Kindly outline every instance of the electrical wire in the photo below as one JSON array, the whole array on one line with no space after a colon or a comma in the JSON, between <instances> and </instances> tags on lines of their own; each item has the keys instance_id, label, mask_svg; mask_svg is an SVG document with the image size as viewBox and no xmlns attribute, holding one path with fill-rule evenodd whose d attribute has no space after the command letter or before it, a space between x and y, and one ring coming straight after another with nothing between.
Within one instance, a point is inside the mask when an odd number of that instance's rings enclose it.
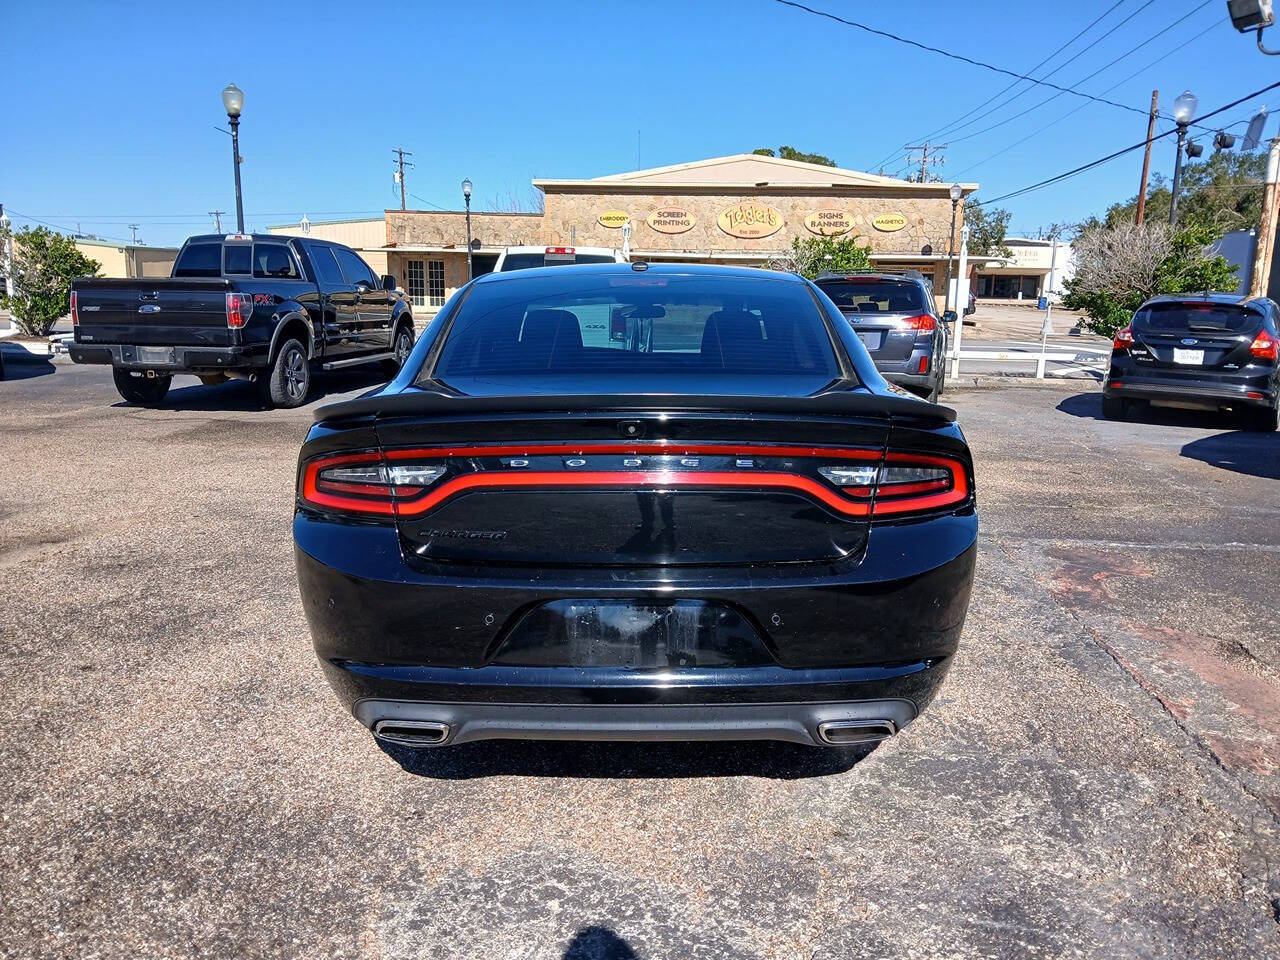
<instances>
[{"instance_id":1,"label":"electrical wire","mask_svg":"<svg viewBox=\"0 0 1280 960\"><path fill-rule=\"evenodd\" d=\"M1014 198L1062 181L1094 168L1136 150L1144 149L1149 140L1145 138L1135 144L1041 181L996 197L979 201L968 201L969 205L980 207ZM1206 120L1279 87L1280 81L1278 81L1237 99L1202 116L1200 120ZM1155 135L1151 138L1151 142L1164 138L1176 132L1175 128Z\"/></svg>"}]
</instances>

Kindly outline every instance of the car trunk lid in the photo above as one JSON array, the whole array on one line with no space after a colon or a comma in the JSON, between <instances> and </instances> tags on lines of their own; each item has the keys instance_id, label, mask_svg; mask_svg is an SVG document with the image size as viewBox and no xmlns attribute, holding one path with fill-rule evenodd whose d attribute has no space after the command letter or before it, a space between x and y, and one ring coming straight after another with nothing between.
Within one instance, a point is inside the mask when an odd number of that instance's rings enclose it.
<instances>
[{"instance_id":1,"label":"car trunk lid","mask_svg":"<svg viewBox=\"0 0 1280 960\"><path fill-rule=\"evenodd\" d=\"M1153 304L1139 311L1132 324L1133 344L1130 349L1136 360L1146 360L1154 367L1170 373L1232 369L1247 365L1251 361L1250 346L1264 323L1260 314L1236 305L1206 301L1185 303L1177 302Z\"/></svg>"}]
</instances>

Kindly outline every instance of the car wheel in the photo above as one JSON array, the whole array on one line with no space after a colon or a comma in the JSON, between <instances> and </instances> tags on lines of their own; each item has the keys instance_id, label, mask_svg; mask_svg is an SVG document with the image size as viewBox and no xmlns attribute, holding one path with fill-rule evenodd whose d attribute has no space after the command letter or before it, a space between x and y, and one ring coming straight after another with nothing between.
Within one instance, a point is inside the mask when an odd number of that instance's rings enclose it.
<instances>
[{"instance_id":1,"label":"car wheel","mask_svg":"<svg viewBox=\"0 0 1280 960\"><path fill-rule=\"evenodd\" d=\"M1128 416L1130 404L1128 400L1118 397L1104 397L1102 401L1102 411L1104 419L1124 421Z\"/></svg>"},{"instance_id":2,"label":"car wheel","mask_svg":"<svg viewBox=\"0 0 1280 960\"><path fill-rule=\"evenodd\" d=\"M926 398L931 402L938 403L942 390L942 375L940 374L935 380L932 389Z\"/></svg>"},{"instance_id":3,"label":"car wheel","mask_svg":"<svg viewBox=\"0 0 1280 960\"><path fill-rule=\"evenodd\" d=\"M113 372L113 377L117 391L123 399L134 405L152 407L161 405L166 396L171 384L171 375L158 376L151 378L134 374L129 371L116 368Z\"/></svg>"},{"instance_id":4,"label":"car wheel","mask_svg":"<svg viewBox=\"0 0 1280 960\"><path fill-rule=\"evenodd\" d=\"M393 342L392 358L387 364L389 369L394 373L402 369L412 349L414 341L412 327L406 323L397 328Z\"/></svg>"},{"instance_id":5,"label":"car wheel","mask_svg":"<svg viewBox=\"0 0 1280 960\"><path fill-rule=\"evenodd\" d=\"M305 346L297 339L290 339L283 344L274 362L260 383L263 400L273 406L285 408L299 407L305 402L309 393L311 370Z\"/></svg>"},{"instance_id":6,"label":"car wheel","mask_svg":"<svg viewBox=\"0 0 1280 960\"><path fill-rule=\"evenodd\" d=\"M1257 408L1246 411L1246 425L1248 429L1263 432L1275 432L1280 424L1280 407L1274 406L1267 408Z\"/></svg>"}]
</instances>

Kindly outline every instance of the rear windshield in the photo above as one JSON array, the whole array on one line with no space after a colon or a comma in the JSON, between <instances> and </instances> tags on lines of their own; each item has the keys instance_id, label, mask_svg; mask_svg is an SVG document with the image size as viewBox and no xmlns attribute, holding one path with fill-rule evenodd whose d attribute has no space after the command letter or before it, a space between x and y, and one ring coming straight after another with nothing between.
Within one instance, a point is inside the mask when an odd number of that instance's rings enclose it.
<instances>
[{"instance_id":1,"label":"rear windshield","mask_svg":"<svg viewBox=\"0 0 1280 960\"><path fill-rule=\"evenodd\" d=\"M548 255L544 253L518 253L507 255L503 262L501 272L547 266L557 266L579 264L612 263L616 261L613 255L594 254L556 254Z\"/></svg>"},{"instance_id":2,"label":"rear windshield","mask_svg":"<svg viewBox=\"0 0 1280 960\"><path fill-rule=\"evenodd\" d=\"M841 311L854 311L860 313L893 312L927 312L923 289L916 283L875 278L860 279L856 277L842 280L820 281L819 286Z\"/></svg>"},{"instance_id":3,"label":"rear windshield","mask_svg":"<svg viewBox=\"0 0 1280 960\"><path fill-rule=\"evenodd\" d=\"M570 374L631 375L688 376L690 385L677 388L699 393L698 380L709 375L748 374L758 377L836 378L839 367L828 329L808 288L792 281L716 276L658 275L627 272L516 277L477 285L463 302L449 330L434 376L445 381L500 376L504 379Z\"/></svg>"},{"instance_id":4,"label":"rear windshield","mask_svg":"<svg viewBox=\"0 0 1280 960\"><path fill-rule=\"evenodd\" d=\"M222 244L217 242L187 244L180 253L171 276L181 278L205 278L222 276Z\"/></svg>"},{"instance_id":5,"label":"rear windshield","mask_svg":"<svg viewBox=\"0 0 1280 960\"><path fill-rule=\"evenodd\" d=\"M1206 332L1249 332L1261 324L1262 316L1258 313L1232 304L1198 303L1162 303L1143 307L1134 316L1133 327L1159 332L1199 331Z\"/></svg>"}]
</instances>

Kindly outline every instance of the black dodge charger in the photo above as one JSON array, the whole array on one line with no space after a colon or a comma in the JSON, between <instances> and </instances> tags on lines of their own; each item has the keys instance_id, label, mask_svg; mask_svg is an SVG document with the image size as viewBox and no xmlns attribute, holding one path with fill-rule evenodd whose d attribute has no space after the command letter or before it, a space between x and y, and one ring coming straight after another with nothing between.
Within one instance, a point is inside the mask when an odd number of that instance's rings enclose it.
<instances>
[{"instance_id":1,"label":"black dodge charger","mask_svg":"<svg viewBox=\"0 0 1280 960\"><path fill-rule=\"evenodd\" d=\"M382 741L431 747L489 738L638 739L777 739L824 746L881 740L904 728L929 703L950 667L967 610L974 568L977 525L972 458L952 411L887 386L838 308L813 284L796 276L755 270L634 263L533 270L482 276L459 290L431 323L396 380L369 395L320 408L299 457L294 533L301 594L322 668L342 702Z\"/></svg>"}]
</instances>

